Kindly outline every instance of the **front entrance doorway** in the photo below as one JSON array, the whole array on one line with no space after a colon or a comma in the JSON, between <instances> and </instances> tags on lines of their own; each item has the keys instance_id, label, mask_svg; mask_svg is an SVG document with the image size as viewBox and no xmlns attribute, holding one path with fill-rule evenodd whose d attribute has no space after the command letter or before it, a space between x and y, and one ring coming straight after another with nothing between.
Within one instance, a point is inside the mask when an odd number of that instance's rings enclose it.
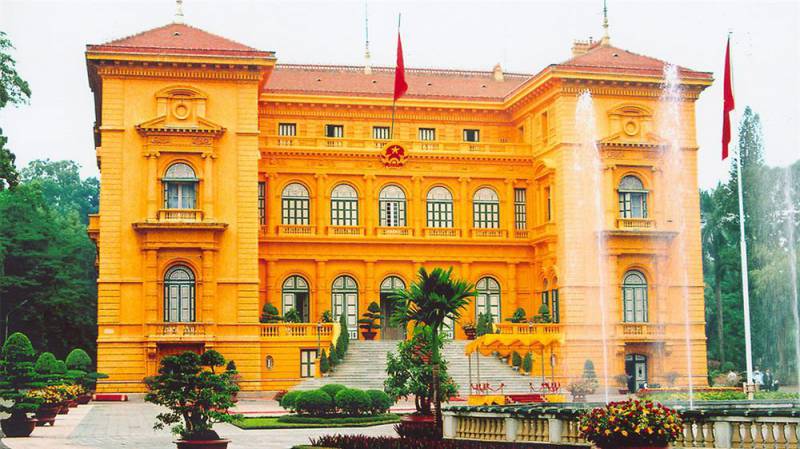
<instances>
[{"instance_id":1,"label":"front entrance doorway","mask_svg":"<svg viewBox=\"0 0 800 449\"><path fill-rule=\"evenodd\" d=\"M625 370L628 381L628 388L630 392L634 393L647 385L647 358L645 355L637 354L629 354L625 356Z\"/></svg>"},{"instance_id":2,"label":"front entrance doorway","mask_svg":"<svg viewBox=\"0 0 800 449\"><path fill-rule=\"evenodd\" d=\"M293 309L297 311L300 317L302 322L309 323L309 289L308 284L304 278L295 275L287 278L282 287L282 312L284 316L289 310Z\"/></svg>"},{"instance_id":3,"label":"front entrance doorway","mask_svg":"<svg viewBox=\"0 0 800 449\"><path fill-rule=\"evenodd\" d=\"M383 317L381 321L381 339L386 340L400 340L405 339L405 328L401 326L391 326L390 321L395 309L395 302L390 298L394 291L400 289L405 289L405 283L399 277L393 276L389 276L381 283L380 290L380 299L381 313Z\"/></svg>"},{"instance_id":4,"label":"front entrance doorway","mask_svg":"<svg viewBox=\"0 0 800 449\"><path fill-rule=\"evenodd\" d=\"M315 377L315 364L317 357L317 350L301 350L300 355L300 365L301 377L304 378Z\"/></svg>"}]
</instances>

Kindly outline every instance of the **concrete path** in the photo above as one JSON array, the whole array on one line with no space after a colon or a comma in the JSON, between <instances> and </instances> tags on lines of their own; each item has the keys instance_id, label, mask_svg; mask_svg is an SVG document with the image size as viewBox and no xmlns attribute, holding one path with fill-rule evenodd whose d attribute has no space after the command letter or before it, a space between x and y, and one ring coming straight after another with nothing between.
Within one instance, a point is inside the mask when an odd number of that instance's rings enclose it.
<instances>
[{"instance_id":1,"label":"concrete path","mask_svg":"<svg viewBox=\"0 0 800 449\"><path fill-rule=\"evenodd\" d=\"M176 447L172 442L175 438L168 430L154 431L152 427L159 408L151 404L135 401L119 403L93 403L70 410L69 415L59 415L55 427L38 427L29 438L3 438L2 442L11 449L74 449L78 448L105 449L129 448L134 449L168 449ZM393 425L361 428L260 430L243 430L231 425L218 424L215 428L221 437L232 440L229 449L287 449L299 444L308 444L310 438L328 434L359 434L395 436ZM263 404L244 402L240 408L247 410L264 409Z\"/></svg>"}]
</instances>

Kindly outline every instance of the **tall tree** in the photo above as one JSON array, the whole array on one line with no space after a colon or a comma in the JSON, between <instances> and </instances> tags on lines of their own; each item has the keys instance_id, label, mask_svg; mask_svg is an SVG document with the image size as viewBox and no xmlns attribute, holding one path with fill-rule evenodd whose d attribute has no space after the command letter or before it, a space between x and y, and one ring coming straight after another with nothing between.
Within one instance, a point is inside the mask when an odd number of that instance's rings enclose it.
<instances>
[{"instance_id":1,"label":"tall tree","mask_svg":"<svg viewBox=\"0 0 800 449\"><path fill-rule=\"evenodd\" d=\"M79 165L75 162L70 160L54 161L46 160L33 160L20 171L20 180L24 183L34 183L39 185L40 190L48 202L49 206L62 213L78 213L80 219L84 224L88 224L88 214L97 212L99 204L99 181L93 177L81 179Z\"/></svg>"},{"instance_id":2,"label":"tall tree","mask_svg":"<svg viewBox=\"0 0 800 449\"><path fill-rule=\"evenodd\" d=\"M22 104L27 102L32 94L27 82L17 73L15 61L10 53L14 48L10 40L4 32L0 31L0 110L8 104ZM15 164L15 155L5 147L8 139L2 135L2 128L0 128L0 192L8 187L13 187L19 182Z\"/></svg>"}]
</instances>

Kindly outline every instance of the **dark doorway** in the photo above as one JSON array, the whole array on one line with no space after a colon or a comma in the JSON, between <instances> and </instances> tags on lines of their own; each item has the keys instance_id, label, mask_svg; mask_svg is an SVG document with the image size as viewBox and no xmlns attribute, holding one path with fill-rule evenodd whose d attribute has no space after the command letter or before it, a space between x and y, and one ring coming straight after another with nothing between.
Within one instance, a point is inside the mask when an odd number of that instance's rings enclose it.
<instances>
[{"instance_id":1,"label":"dark doorway","mask_svg":"<svg viewBox=\"0 0 800 449\"><path fill-rule=\"evenodd\" d=\"M393 276L389 276L381 283L380 290L380 299L381 313L383 317L381 321L381 339L386 340L398 340L405 339L405 329L401 326L391 326L390 319L395 309L395 304L391 297L394 291L398 289L405 289L405 284L399 277Z\"/></svg>"},{"instance_id":2,"label":"dark doorway","mask_svg":"<svg viewBox=\"0 0 800 449\"><path fill-rule=\"evenodd\" d=\"M625 356L625 371L628 383L628 390L632 393L634 393L647 385L647 357L640 354L629 354Z\"/></svg>"}]
</instances>

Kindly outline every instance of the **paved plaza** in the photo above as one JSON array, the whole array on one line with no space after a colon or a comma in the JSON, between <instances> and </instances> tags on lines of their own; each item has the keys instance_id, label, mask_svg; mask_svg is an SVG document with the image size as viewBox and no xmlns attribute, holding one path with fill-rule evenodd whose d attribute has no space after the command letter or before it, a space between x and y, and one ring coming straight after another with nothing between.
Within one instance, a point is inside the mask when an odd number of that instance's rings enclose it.
<instances>
[{"instance_id":1,"label":"paved plaza","mask_svg":"<svg viewBox=\"0 0 800 449\"><path fill-rule=\"evenodd\" d=\"M104 449L129 448L136 449L170 449L176 446L171 442L176 439L168 430L154 431L152 427L159 407L135 400L130 402L114 403L95 402L70 410L69 415L59 415L55 427L38 427L29 438L3 438L1 442L11 449L66 449L81 448ZM358 428L320 429L244 430L227 424L218 424L215 428L221 437L232 440L229 449L286 449L298 444L308 444L309 438L332 433L346 434L395 435L392 425ZM238 408L243 411L277 411L274 403L245 401Z\"/></svg>"}]
</instances>

